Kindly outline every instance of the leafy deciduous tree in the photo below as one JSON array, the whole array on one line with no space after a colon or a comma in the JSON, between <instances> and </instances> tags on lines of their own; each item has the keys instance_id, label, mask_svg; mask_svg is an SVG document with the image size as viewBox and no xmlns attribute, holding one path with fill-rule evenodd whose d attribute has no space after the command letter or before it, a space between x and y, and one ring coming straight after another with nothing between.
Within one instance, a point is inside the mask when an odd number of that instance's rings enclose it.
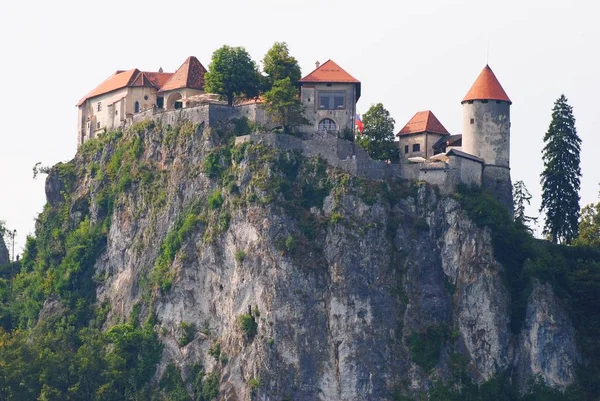
<instances>
[{"instance_id":1,"label":"leafy deciduous tree","mask_svg":"<svg viewBox=\"0 0 600 401\"><path fill-rule=\"evenodd\" d=\"M574 245L591 246L600 247L600 202L585 206L581 212L581 218L579 224L579 235L573 242Z\"/></svg>"},{"instance_id":2,"label":"leafy deciduous tree","mask_svg":"<svg viewBox=\"0 0 600 401\"><path fill-rule=\"evenodd\" d=\"M263 59L263 70L267 76L268 88L269 89L278 81L287 78L289 78L292 84L295 85L301 77L301 70L296 59L289 54L287 43L283 42L275 42L265 55Z\"/></svg>"},{"instance_id":3,"label":"leafy deciduous tree","mask_svg":"<svg viewBox=\"0 0 600 401\"><path fill-rule=\"evenodd\" d=\"M282 125L284 133L288 134L292 132L293 128L299 126L308 124L310 122L303 116L304 109L298 96L298 89L291 81L289 77L285 77L287 78L276 81L270 90L264 94L266 111L275 122Z\"/></svg>"},{"instance_id":4,"label":"leafy deciduous tree","mask_svg":"<svg viewBox=\"0 0 600 401\"><path fill-rule=\"evenodd\" d=\"M552 113L552 120L549 128L544 137L545 146L543 152L544 170L541 175L542 191L542 202L540 211L545 211L546 217L544 233L550 236L554 243L569 243L578 235L578 220L580 211L579 200L580 179L581 175L580 166L580 152L581 140L577 134L572 107L568 104L566 96L562 95L556 100Z\"/></svg>"},{"instance_id":5,"label":"leafy deciduous tree","mask_svg":"<svg viewBox=\"0 0 600 401\"><path fill-rule=\"evenodd\" d=\"M381 160L390 159L393 152L394 138L394 127L395 121L390 115L389 111L385 109L381 102L371 106L367 112L362 117L363 127L363 132L357 142L367 151L372 158Z\"/></svg>"},{"instance_id":6,"label":"leafy deciduous tree","mask_svg":"<svg viewBox=\"0 0 600 401\"><path fill-rule=\"evenodd\" d=\"M256 97L259 93L260 76L256 65L247 52L243 47L232 47L224 45L213 53L211 62L209 66L209 70L205 75L205 91L215 93L225 96L229 105L232 105L236 96L243 96L249 98Z\"/></svg>"}]
</instances>

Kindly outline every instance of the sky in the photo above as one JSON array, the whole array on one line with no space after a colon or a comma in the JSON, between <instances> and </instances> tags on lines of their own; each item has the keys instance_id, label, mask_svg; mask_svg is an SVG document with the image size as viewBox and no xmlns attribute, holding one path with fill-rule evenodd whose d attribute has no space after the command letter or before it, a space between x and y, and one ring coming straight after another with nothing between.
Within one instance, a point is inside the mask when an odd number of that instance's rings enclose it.
<instances>
[{"instance_id":1,"label":"sky","mask_svg":"<svg viewBox=\"0 0 600 401\"><path fill-rule=\"evenodd\" d=\"M304 0L154 1L104 0L99 2L59 0L5 1L0 7L0 75L3 79L4 96L0 96L0 217L9 229L17 229L16 254L20 253L45 202L44 176L33 179L32 168L39 161L45 166L72 159L76 153L77 101L119 68L173 72L192 54L208 67L213 51L223 45L243 46L258 64L275 41L286 42L305 75L315 69L315 63L332 59L362 83L362 96L356 108L362 114L373 104L381 102L396 121L396 132L418 111L431 110L451 133L462 133L461 101L487 61L513 102L511 110L511 180L523 180L533 197L527 214L537 217L541 199L542 139L549 126L554 101L564 92L573 108L578 132L582 140L581 166L582 170L581 206L598 201L600 170L596 160L600 146L600 60L600 25L597 21L600 3L588 0L496 0L436 0L404 1Z\"/></svg>"}]
</instances>

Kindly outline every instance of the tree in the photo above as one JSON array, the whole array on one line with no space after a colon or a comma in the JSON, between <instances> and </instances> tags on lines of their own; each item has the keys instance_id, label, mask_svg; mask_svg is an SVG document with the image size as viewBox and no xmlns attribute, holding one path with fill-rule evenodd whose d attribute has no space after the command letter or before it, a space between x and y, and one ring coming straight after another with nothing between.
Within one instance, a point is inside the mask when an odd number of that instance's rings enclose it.
<instances>
[{"instance_id":1,"label":"tree","mask_svg":"<svg viewBox=\"0 0 600 401\"><path fill-rule=\"evenodd\" d=\"M301 70L296 59L289 54L287 43L283 42L275 42L265 55L263 59L263 70L266 75L267 85L267 91L278 81L288 77L294 86L301 78Z\"/></svg>"},{"instance_id":2,"label":"tree","mask_svg":"<svg viewBox=\"0 0 600 401\"><path fill-rule=\"evenodd\" d=\"M362 146L373 159L386 160L391 158L394 146L394 128L395 120L390 117L389 111L385 109L381 102L371 106L367 112L362 117L363 127L363 133L357 142Z\"/></svg>"},{"instance_id":3,"label":"tree","mask_svg":"<svg viewBox=\"0 0 600 401\"><path fill-rule=\"evenodd\" d=\"M268 115L277 123L282 125L284 133L289 134L295 127L309 124L309 122L304 116L304 109L298 95L298 88L292 83L290 77L285 77L287 78L276 81L271 89L264 94L265 102L265 108Z\"/></svg>"},{"instance_id":4,"label":"tree","mask_svg":"<svg viewBox=\"0 0 600 401\"><path fill-rule=\"evenodd\" d=\"M573 242L574 245L589 246L600 247L600 202L594 204L590 204L584 207L581 212L581 218L579 224L579 233L577 238Z\"/></svg>"},{"instance_id":5,"label":"tree","mask_svg":"<svg viewBox=\"0 0 600 401\"><path fill-rule=\"evenodd\" d=\"M536 218L525 215L525 204L530 205L530 201L532 197L525 185L523 181L517 181L513 186L513 190L514 208L513 213L515 222L519 223L526 227L529 232L534 231L527 225L531 222L534 222L538 219Z\"/></svg>"},{"instance_id":6,"label":"tree","mask_svg":"<svg viewBox=\"0 0 600 401\"><path fill-rule=\"evenodd\" d=\"M229 105L232 106L235 96L242 96L248 98L256 97L259 93L260 75L254 62L243 47L232 47L225 45L213 52L209 70L205 75L205 91L212 93L216 93L225 96Z\"/></svg>"},{"instance_id":7,"label":"tree","mask_svg":"<svg viewBox=\"0 0 600 401\"><path fill-rule=\"evenodd\" d=\"M567 98L562 94L554 105L550 126L544 137L545 144L542 157L544 162L544 169L541 175L542 191L542 203L539 211L545 211L546 215L544 233L550 236L554 243L564 243L569 244L578 235L578 220L580 211L579 200L580 179L581 175L580 164L580 152L581 140L577 134L572 108L567 102Z\"/></svg>"}]
</instances>

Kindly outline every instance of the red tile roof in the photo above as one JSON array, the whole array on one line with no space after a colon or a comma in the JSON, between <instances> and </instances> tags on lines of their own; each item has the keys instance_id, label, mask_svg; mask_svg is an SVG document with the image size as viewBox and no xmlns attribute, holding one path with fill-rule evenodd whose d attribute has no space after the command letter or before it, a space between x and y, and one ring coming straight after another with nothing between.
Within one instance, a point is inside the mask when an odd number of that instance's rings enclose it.
<instances>
[{"instance_id":1,"label":"red tile roof","mask_svg":"<svg viewBox=\"0 0 600 401\"><path fill-rule=\"evenodd\" d=\"M445 135L449 135L449 133L437 118L431 111L430 110L417 112L405 126L398 132L397 136L402 135L427 132Z\"/></svg>"},{"instance_id":2,"label":"red tile roof","mask_svg":"<svg viewBox=\"0 0 600 401\"><path fill-rule=\"evenodd\" d=\"M207 72L205 68L196 57L190 56L174 74L169 79L160 89L162 91L174 90L184 88L189 88L203 90L204 88L204 74Z\"/></svg>"},{"instance_id":3,"label":"red tile roof","mask_svg":"<svg viewBox=\"0 0 600 401\"><path fill-rule=\"evenodd\" d=\"M77 103L77 106L81 106L87 99L97 96L119 89L129 86L137 76L140 70L134 69L124 71L117 71L85 96Z\"/></svg>"},{"instance_id":4,"label":"red tile roof","mask_svg":"<svg viewBox=\"0 0 600 401\"><path fill-rule=\"evenodd\" d=\"M158 89L162 88L171 77L174 73L154 72L144 72L145 76L152 82L154 86Z\"/></svg>"},{"instance_id":5,"label":"red tile roof","mask_svg":"<svg viewBox=\"0 0 600 401\"><path fill-rule=\"evenodd\" d=\"M325 83L361 83L349 74L333 61L332 60L328 60L298 82L305 83L316 83L320 82Z\"/></svg>"},{"instance_id":6,"label":"red tile roof","mask_svg":"<svg viewBox=\"0 0 600 401\"><path fill-rule=\"evenodd\" d=\"M493 72L489 65L486 65L461 103L472 100L498 100L512 103Z\"/></svg>"}]
</instances>

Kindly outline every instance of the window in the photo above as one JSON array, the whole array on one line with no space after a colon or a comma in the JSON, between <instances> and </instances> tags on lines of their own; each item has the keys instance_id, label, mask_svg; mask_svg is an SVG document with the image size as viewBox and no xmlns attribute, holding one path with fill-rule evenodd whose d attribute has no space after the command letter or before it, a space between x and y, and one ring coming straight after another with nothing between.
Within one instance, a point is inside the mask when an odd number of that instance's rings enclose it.
<instances>
[{"instance_id":1,"label":"window","mask_svg":"<svg viewBox=\"0 0 600 401\"><path fill-rule=\"evenodd\" d=\"M319 122L318 126L318 130L321 131L337 131L337 126L335 122L333 120L329 119L324 119Z\"/></svg>"},{"instance_id":2,"label":"window","mask_svg":"<svg viewBox=\"0 0 600 401\"><path fill-rule=\"evenodd\" d=\"M413 152L420 152L420 144L413 144L412 149Z\"/></svg>"},{"instance_id":3,"label":"window","mask_svg":"<svg viewBox=\"0 0 600 401\"><path fill-rule=\"evenodd\" d=\"M134 113L138 113L140 110L140 105L138 101L137 100L134 104Z\"/></svg>"},{"instance_id":4,"label":"window","mask_svg":"<svg viewBox=\"0 0 600 401\"><path fill-rule=\"evenodd\" d=\"M480 102L484 103L488 103L488 100L483 100Z\"/></svg>"},{"instance_id":5,"label":"window","mask_svg":"<svg viewBox=\"0 0 600 401\"><path fill-rule=\"evenodd\" d=\"M118 115L118 110L115 110L115 115Z\"/></svg>"},{"instance_id":6,"label":"window","mask_svg":"<svg viewBox=\"0 0 600 401\"><path fill-rule=\"evenodd\" d=\"M163 108L164 106L164 97L162 96L158 96L157 99L157 107L159 108Z\"/></svg>"},{"instance_id":7,"label":"window","mask_svg":"<svg viewBox=\"0 0 600 401\"><path fill-rule=\"evenodd\" d=\"M409 152L409 146L407 145L405 145L404 150L405 154L408 154Z\"/></svg>"},{"instance_id":8,"label":"window","mask_svg":"<svg viewBox=\"0 0 600 401\"><path fill-rule=\"evenodd\" d=\"M101 111L101 102L98 102L97 105L97 111Z\"/></svg>"},{"instance_id":9,"label":"window","mask_svg":"<svg viewBox=\"0 0 600 401\"><path fill-rule=\"evenodd\" d=\"M97 122L97 129L100 129L100 122Z\"/></svg>"},{"instance_id":10,"label":"window","mask_svg":"<svg viewBox=\"0 0 600 401\"><path fill-rule=\"evenodd\" d=\"M345 92L320 92L319 95L319 109L328 110L334 110L345 109Z\"/></svg>"},{"instance_id":11,"label":"window","mask_svg":"<svg viewBox=\"0 0 600 401\"><path fill-rule=\"evenodd\" d=\"M470 120L470 124L474 124L474 118L471 118Z\"/></svg>"},{"instance_id":12,"label":"window","mask_svg":"<svg viewBox=\"0 0 600 401\"><path fill-rule=\"evenodd\" d=\"M148 96L146 94L144 97L144 100L148 100Z\"/></svg>"}]
</instances>

